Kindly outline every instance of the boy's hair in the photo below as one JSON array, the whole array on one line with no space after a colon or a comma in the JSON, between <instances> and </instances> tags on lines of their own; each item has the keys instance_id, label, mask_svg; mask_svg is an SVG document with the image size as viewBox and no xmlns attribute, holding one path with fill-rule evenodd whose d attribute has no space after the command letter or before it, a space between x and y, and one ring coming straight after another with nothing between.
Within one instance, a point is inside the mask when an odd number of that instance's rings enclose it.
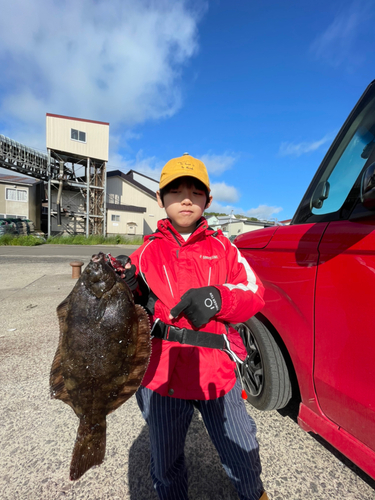
<instances>
[{"instance_id":1,"label":"boy's hair","mask_svg":"<svg viewBox=\"0 0 375 500\"><path fill-rule=\"evenodd\" d=\"M178 188L181 184L185 184L189 188L193 187L196 189L204 192L206 196L206 205L209 203L210 199L209 191L203 182L193 177L189 176L184 176L176 179L165 186L164 188L160 189L160 199L164 205L164 196L172 190Z\"/></svg>"}]
</instances>

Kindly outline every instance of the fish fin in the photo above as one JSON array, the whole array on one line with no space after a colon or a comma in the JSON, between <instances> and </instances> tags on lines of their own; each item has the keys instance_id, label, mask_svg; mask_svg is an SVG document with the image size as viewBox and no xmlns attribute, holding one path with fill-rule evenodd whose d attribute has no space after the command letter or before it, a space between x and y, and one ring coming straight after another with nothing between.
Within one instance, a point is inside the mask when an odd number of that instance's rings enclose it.
<instances>
[{"instance_id":1,"label":"fish fin","mask_svg":"<svg viewBox=\"0 0 375 500\"><path fill-rule=\"evenodd\" d=\"M151 341L150 332L151 330L149 318L147 313L143 307L139 305L135 305L136 311L138 318L138 326L137 343L135 352L131 366L130 373L125 385L119 392L118 396L108 407L108 414L114 411L119 407L135 393L142 381L148 365L151 352Z\"/></svg>"},{"instance_id":2,"label":"fish fin","mask_svg":"<svg viewBox=\"0 0 375 500\"><path fill-rule=\"evenodd\" d=\"M59 305L57 308L57 314L59 322L60 332L59 344L56 351L52 364L50 374L50 395L52 399L59 399L73 408L73 406L66 388L62 371L61 360L61 354L60 349L63 329L66 324L66 318L68 313L70 293Z\"/></svg>"},{"instance_id":3,"label":"fish fin","mask_svg":"<svg viewBox=\"0 0 375 500\"><path fill-rule=\"evenodd\" d=\"M80 424L78 429L70 467L70 478L72 481L77 480L88 470L94 466L99 465L103 462L106 448L106 421L105 416L95 423L89 422L85 422L83 418L80 420Z\"/></svg>"},{"instance_id":4,"label":"fish fin","mask_svg":"<svg viewBox=\"0 0 375 500\"><path fill-rule=\"evenodd\" d=\"M57 307L56 311L59 319L60 321L61 319L65 320L68 310L69 300L72 293L72 291Z\"/></svg>"},{"instance_id":5,"label":"fish fin","mask_svg":"<svg viewBox=\"0 0 375 500\"><path fill-rule=\"evenodd\" d=\"M64 326L66 329L66 320L69 310L70 297L72 293L72 292L58 305L56 310L59 322L60 339L61 339L63 330L64 330Z\"/></svg>"},{"instance_id":6,"label":"fish fin","mask_svg":"<svg viewBox=\"0 0 375 500\"><path fill-rule=\"evenodd\" d=\"M50 395L52 399L59 399L74 408L65 385L64 378L62 372L61 362L60 345L59 345L56 352L52 365L50 375Z\"/></svg>"}]
</instances>

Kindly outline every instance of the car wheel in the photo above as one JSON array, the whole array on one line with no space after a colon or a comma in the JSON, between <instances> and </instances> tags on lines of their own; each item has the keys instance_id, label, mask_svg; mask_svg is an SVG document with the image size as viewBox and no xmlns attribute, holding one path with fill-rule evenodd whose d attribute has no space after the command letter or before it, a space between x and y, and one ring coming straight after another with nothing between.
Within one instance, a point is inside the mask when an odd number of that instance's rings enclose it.
<instances>
[{"instance_id":1,"label":"car wheel","mask_svg":"<svg viewBox=\"0 0 375 500\"><path fill-rule=\"evenodd\" d=\"M292 393L291 383L287 367L281 351L275 340L269 330L257 319L253 317L245 323L240 323L234 326L240 334L246 347L248 354L246 361L240 367L244 389L248 396L248 401L256 408L260 410L271 410L283 408L287 404L291 397Z\"/></svg>"}]
</instances>

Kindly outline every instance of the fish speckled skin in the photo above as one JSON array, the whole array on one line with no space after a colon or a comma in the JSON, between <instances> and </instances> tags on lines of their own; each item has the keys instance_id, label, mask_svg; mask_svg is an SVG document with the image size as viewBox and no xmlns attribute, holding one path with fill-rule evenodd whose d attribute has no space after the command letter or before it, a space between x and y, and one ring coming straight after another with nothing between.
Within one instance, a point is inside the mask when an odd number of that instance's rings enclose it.
<instances>
[{"instance_id":1,"label":"fish speckled skin","mask_svg":"<svg viewBox=\"0 0 375 500\"><path fill-rule=\"evenodd\" d=\"M104 254L94 255L69 295L57 308L60 327L59 343L51 369L50 382L51 397L61 400L71 406L80 420L70 468L70 479L77 480L90 468L103 462L105 453L106 431L106 415L115 410L135 393L141 382L147 367L151 351L150 328L148 317L142 307L134 304L132 293L124 282L107 263Z\"/></svg>"}]
</instances>

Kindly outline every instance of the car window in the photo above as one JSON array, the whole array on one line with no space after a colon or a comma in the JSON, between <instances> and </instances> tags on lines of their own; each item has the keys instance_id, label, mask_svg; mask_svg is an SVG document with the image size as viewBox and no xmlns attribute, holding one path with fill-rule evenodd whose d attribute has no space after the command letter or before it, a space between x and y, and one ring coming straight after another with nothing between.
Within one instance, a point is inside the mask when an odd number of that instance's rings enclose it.
<instances>
[{"instance_id":1,"label":"car window","mask_svg":"<svg viewBox=\"0 0 375 500\"><path fill-rule=\"evenodd\" d=\"M342 206L355 182L362 170L364 166L369 160L374 161L375 151L375 99L372 99L352 124L332 158L327 167L311 198L311 212L316 215L322 215L338 211Z\"/></svg>"}]
</instances>

